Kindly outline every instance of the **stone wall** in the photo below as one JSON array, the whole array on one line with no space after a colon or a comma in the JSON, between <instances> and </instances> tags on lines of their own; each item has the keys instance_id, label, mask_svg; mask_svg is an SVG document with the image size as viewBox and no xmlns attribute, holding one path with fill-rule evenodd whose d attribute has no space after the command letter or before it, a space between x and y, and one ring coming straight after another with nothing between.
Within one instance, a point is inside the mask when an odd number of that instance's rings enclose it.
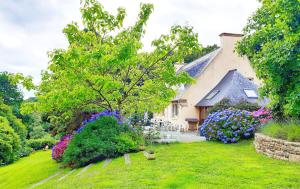
<instances>
[{"instance_id":1,"label":"stone wall","mask_svg":"<svg viewBox=\"0 0 300 189\"><path fill-rule=\"evenodd\" d=\"M283 140L272 138L259 133L255 133L255 139L254 143L256 150L258 153L262 153L272 158L297 162L300 162L300 142L290 142Z\"/></svg>"}]
</instances>

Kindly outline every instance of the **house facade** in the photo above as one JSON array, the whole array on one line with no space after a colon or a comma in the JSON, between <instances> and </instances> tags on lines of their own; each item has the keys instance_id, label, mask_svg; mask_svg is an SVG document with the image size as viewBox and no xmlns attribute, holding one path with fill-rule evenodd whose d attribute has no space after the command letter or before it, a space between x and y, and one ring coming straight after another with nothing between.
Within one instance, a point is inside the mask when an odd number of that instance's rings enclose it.
<instances>
[{"instance_id":1,"label":"house facade","mask_svg":"<svg viewBox=\"0 0 300 189\"><path fill-rule=\"evenodd\" d=\"M202 122L207 115L207 108L218 102L224 98L229 98L234 101L241 101L258 102L257 87L260 83L256 76L250 64L249 60L245 57L240 57L234 50L236 42L242 38L242 34L223 33L218 36L220 36L221 44L220 48L188 64L177 65L178 72L186 71L191 76L195 79L195 83L190 85L183 85L178 88L177 95L163 112L154 115L154 119L162 121L167 121L179 128L183 130L195 130L198 124Z\"/></svg>"}]
</instances>

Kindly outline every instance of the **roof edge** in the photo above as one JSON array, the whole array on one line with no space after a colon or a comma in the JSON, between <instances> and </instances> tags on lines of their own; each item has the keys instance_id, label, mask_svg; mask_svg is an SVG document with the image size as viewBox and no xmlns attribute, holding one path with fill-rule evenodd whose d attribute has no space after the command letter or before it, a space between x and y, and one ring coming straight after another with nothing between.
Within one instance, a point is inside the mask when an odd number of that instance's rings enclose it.
<instances>
[{"instance_id":1,"label":"roof edge","mask_svg":"<svg viewBox=\"0 0 300 189\"><path fill-rule=\"evenodd\" d=\"M233 33L228 33L224 32L218 35L221 37L224 36L239 37L243 37L245 35L241 34Z\"/></svg>"}]
</instances>

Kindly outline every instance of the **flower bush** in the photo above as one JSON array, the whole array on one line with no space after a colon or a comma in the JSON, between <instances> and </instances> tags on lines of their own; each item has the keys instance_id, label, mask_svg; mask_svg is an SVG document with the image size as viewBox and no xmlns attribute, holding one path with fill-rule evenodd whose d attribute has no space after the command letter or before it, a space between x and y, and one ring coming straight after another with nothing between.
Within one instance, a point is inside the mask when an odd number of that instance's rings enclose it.
<instances>
[{"instance_id":1,"label":"flower bush","mask_svg":"<svg viewBox=\"0 0 300 189\"><path fill-rule=\"evenodd\" d=\"M87 124L92 122L98 119L99 117L104 116L112 116L116 118L117 119L119 124L122 124L121 117L119 113L120 112L116 110L114 111L105 110L102 112L96 113L92 114L92 115L89 119L84 121L82 124L82 126L77 129L76 132L76 133L80 133Z\"/></svg>"},{"instance_id":2,"label":"flower bush","mask_svg":"<svg viewBox=\"0 0 300 189\"><path fill-rule=\"evenodd\" d=\"M76 167L80 167L96 161L119 156L132 151L138 151L139 147L143 141L142 137L132 128L125 124L119 124L115 116L100 116L99 118L92 122L86 124L86 126L78 133L74 135L63 155L63 161L67 166Z\"/></svg>"},{"instance_id":3,"label":"flower bush","mask_svg":"<svg viewBox=\"0 0 300 189\"><path fill-rule=\"evenodd\" d=\"M105 110L105 111L92 114L91 117L83 122L81 127L80 127L75 131L75 135L76 135L82 132L83 130L88 124L93 122L103 116L112 116L116 118L118 124L122 124L121 119L121 117L118 111L117 110L113 111ZM62 161L63 155L73 137L72 135L64 135L59 142L55 144L55 145L52 149L52 158L57 161Z\"/></svg>"},{"instance_id":4,"label":"flower bush","mask_svg":"<svg viewBox=\"0 0 300 189\"><path fill-rule=\"evenodd\" d=\"M204 122L199 128L200 134L206 137L207 140L216 140L221 141L224 143L234 143L238 142L241 138L248 138L252 137L257 126L259 122L254 118L250 112L242 110L232 109L226 109L224 110L220 110L212 113L208 115Z\"/></svg>"},{"instance_id":5,"label":"flower bush","mask_svg":"<svg viewBox=\"0 0 300 189\"><path fill-rule=\"evenodd\" d=\"M72 137L71 135L65 135L65 137L64 135L58 143L56 143L56 144L52 149L52 158L57 161L61 161L64 153L66 149L67 148L70 141L71 141Z\"/></svg>"},{"instance_id":6,"label":"flower bush","mask_svg":"<svg viewBox=\"0 0 300 189\"><path fill-rule=\"evenodd\" d=\"M256 111L252 112L253 117L257 118L260 122L261 124L265 124L269 122L273 118L271 114L272 112L268 109L264 107L262 107Z\"/></svg>"}]
</instances>

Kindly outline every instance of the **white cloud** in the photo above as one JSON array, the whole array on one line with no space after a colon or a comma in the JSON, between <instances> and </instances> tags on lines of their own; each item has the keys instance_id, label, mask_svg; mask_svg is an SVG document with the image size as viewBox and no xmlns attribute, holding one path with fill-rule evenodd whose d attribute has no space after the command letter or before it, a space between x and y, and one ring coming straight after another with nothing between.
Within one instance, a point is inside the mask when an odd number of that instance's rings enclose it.
<instances>
[{"instance_id":1,"label":"white cloud","mask_svg":"<svg viewBox=\"0 0 300 189\"><path fill-rule=\"evenodd\" d=\"M45 1L37 0L15 1L2 1L0 5L0 71L21 72L27 75L33 75L35 83L39 83L41 70L46 68L48 61L47 52L55 48L63 48L67 46L67 42L62 33L64 26L72 21L80 21L80 0L51 0ZM147 32L143 40L145 45L145 49L149 49L151 41L159 36L163 33L167 33L171 26L175 24L187 24L192 25L199 34L199 41L205 45L219 43L218 33L227 32L240 33L247 22L247 18L252 14L259 5L258 0L209 0L211 1L203 0L137 0L99 0L109 12L116 13L117 8L121 6L126 8L127 14L125 25L130 25L134 23L138 13L140 2L154 4L154 11L147 25ZM26 93L26 97L32 94Z\"/></svg>"}]
</instances>

